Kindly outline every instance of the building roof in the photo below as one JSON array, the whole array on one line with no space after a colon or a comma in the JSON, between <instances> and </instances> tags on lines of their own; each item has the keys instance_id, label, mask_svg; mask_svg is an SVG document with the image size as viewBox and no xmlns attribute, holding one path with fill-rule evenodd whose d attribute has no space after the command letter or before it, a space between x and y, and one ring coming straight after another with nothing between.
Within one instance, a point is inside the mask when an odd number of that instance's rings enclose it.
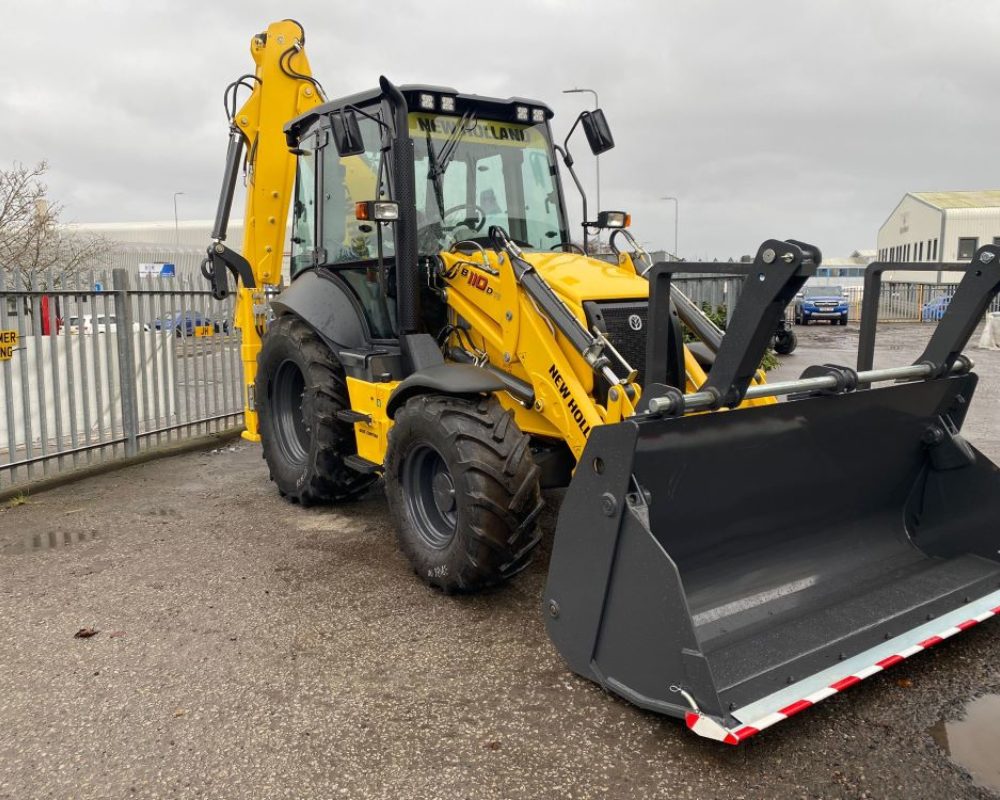
<instances>
[{"instance_id":1,"label":"building roof","mask_svg":"<svg viewBox=\"0 0 1000 800\"><path fill-rule=\"evenodd\" d=\"M912 192L911 195L920 200L939 209L952 209L989 208L1000 207L1000 190L978 190L976 191L950 191L928 192Z\"/></svg>"}]
</instances>

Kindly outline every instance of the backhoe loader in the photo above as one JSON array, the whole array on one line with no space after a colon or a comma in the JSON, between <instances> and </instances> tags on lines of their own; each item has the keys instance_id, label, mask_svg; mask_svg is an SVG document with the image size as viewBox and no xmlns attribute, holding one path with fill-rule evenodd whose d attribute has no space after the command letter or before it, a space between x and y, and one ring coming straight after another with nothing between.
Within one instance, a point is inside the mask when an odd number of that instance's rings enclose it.
<instances>
[{"instance_id":1,"label":"backhoe loader","mask_svg":"<svg viewBox=\"0 0 1000 800\"><path fill-rule=\"evenodd\" d=\"M822 261L819 249L796 240L767 239L748 264L653 263L631 239L625 212L588 213L583 190L585 230L608 231L625 246L612 265L590 257L571 237L561 180L564 169L577 184L569 142L579 126L596 155L615 144L602 111L582 112L561 145L552 140L550 108L533 99L481 97L438 86L397 86L383 77L376 88L329 101L310 71L300 24L285 19L250 40L255 69L227 90L230 141L213 239L202 269L220 298L237 282L248 439L259 440L272 479L286 499L303 504L347 501L382 477L401 547L422 579L446 592L471 591L502 582L526 566L537 543L542 487L565 486L541 608L551 639L572 670L644 708L679 717L696 733L733 744L1000 611L1000 471L959 433L978 380L962 350L1000 284L1000 247L980 247L924 353L914 364L875 370L871 362L881 263L870 269L859 364L809 366L799 380L767 384L757 368L787 306ZM678 272L731 273L745 274L743 290L723 334L671 282ZM247 187L243 253L225 246L226 228L242 159ZM291 281L267 305L267 292L281 282L281 255L291 212ZM781 475L781 499L769 499L768 482Z\"/></svg>"}]
</instances>

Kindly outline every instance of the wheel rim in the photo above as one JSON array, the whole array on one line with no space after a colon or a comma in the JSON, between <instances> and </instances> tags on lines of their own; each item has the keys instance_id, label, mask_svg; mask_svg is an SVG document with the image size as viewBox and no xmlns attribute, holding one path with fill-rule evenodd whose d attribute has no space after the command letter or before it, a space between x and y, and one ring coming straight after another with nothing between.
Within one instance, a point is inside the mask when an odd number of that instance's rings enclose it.
<instances>
[{"instance_id":1,"label":"wheel rim","mask_svg":"<svg viewBox=\"0 0 1000 800\"><path fill-rule=\"evenodd\" d=\"M443 458L435 449L427 445L420 445L411 450L404 462L401 472L401 481L409 516L414 523L421 538L431 547L439 550L447 547L454 538L457 527L457 499L454 481Z\"/></svg>"},{"instance_id":2,"label":"wheel rim","mask_svg":"<svg viewBox=\"0 0 1000 800\"><path fill-rule=\"evenodd\" d=\"M295 464L302 464L306 462L310 446L310 433L304 419L302 407L305 388L305 381L301 370L297 364L290 360L286 360L279 365L272 384L271 397L272 412L279 446L285 458Z\"/></svg>"}]
</instances>

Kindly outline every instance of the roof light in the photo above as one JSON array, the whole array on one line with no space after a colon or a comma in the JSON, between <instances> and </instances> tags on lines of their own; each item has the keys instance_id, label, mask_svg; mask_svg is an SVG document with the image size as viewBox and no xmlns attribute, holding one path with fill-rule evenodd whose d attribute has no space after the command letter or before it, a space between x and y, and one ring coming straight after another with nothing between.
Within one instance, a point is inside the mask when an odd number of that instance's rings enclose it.
<instances>
[{"instance_id":1,"label":"roof light","mask_svg":"<svg viewBox=\"0 0 1000 800\"><path fill-rule=\"evenodd\" d=\"M538 108L532 110L532 121L536 123L541 123L545 121L545 113L544 109L536 109Z\"/></svg>"},{"instance_id":2,"label":"roof light","mask_svg":"<svg viewBox=\"0 0 1000 800\"><path fill-rule=\"evenodd\" d=\"M455 97L443 96L440 99L440 110L448 112L454 112L456 107Z\"/></svg>"},{"instance_id":3,"label":"roof light","mask_svg":"<svg viewBox=\"0 0 1000 800\"><path fill-rule=\"evenodd\" d=\"M518 121L529 122L529 109L524 106L516 106L516 117Z\"/></svg>"},{"instance_id":4,"label":"roof light","mask_svg":"<svg viewBox=\"0 0 1000 800\"><path fill-rule=\"evenodd\" d=\"M419 96L419 105L422 109L429 110L434 110L435 106L435 98L433 94L421 93Z\"/></svg>"}]
</instances>

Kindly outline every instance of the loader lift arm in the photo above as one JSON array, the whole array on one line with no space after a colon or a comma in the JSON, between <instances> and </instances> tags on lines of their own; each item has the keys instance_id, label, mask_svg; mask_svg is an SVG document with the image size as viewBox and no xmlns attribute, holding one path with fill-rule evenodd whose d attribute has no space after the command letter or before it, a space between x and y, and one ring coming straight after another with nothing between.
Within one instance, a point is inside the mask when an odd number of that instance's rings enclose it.
<instances>
[{"instance_id":1,"label":"loader lift arm","mask_svg":"<svg viewBox=\"0 0 1000 800\"><path fill-rule=\"evenodd\" d=\"M280 284L287 220L296 167L295 155L289 151L283 132L284 123L325 100L321 86L312 76L304 48L305 38L302 26L292 19L270 24L266 31L253 36L249 45L256 71L234 81L226 91L227 100L232 92L232 107L227 106L230 130L224 174L211 240L201 271L211 283L213 295L220 300L228 294L230 273L236 282L235 327L240 330L244 381L245 439L260 441L254 389L265 316L257 311L263 306L265 287ZM244 155L246 193L242 253L237 253L225 244L241 159ZM250 88L250 95L237 111L235 94L240 87Z\"/></svg>"}]
</instances>

